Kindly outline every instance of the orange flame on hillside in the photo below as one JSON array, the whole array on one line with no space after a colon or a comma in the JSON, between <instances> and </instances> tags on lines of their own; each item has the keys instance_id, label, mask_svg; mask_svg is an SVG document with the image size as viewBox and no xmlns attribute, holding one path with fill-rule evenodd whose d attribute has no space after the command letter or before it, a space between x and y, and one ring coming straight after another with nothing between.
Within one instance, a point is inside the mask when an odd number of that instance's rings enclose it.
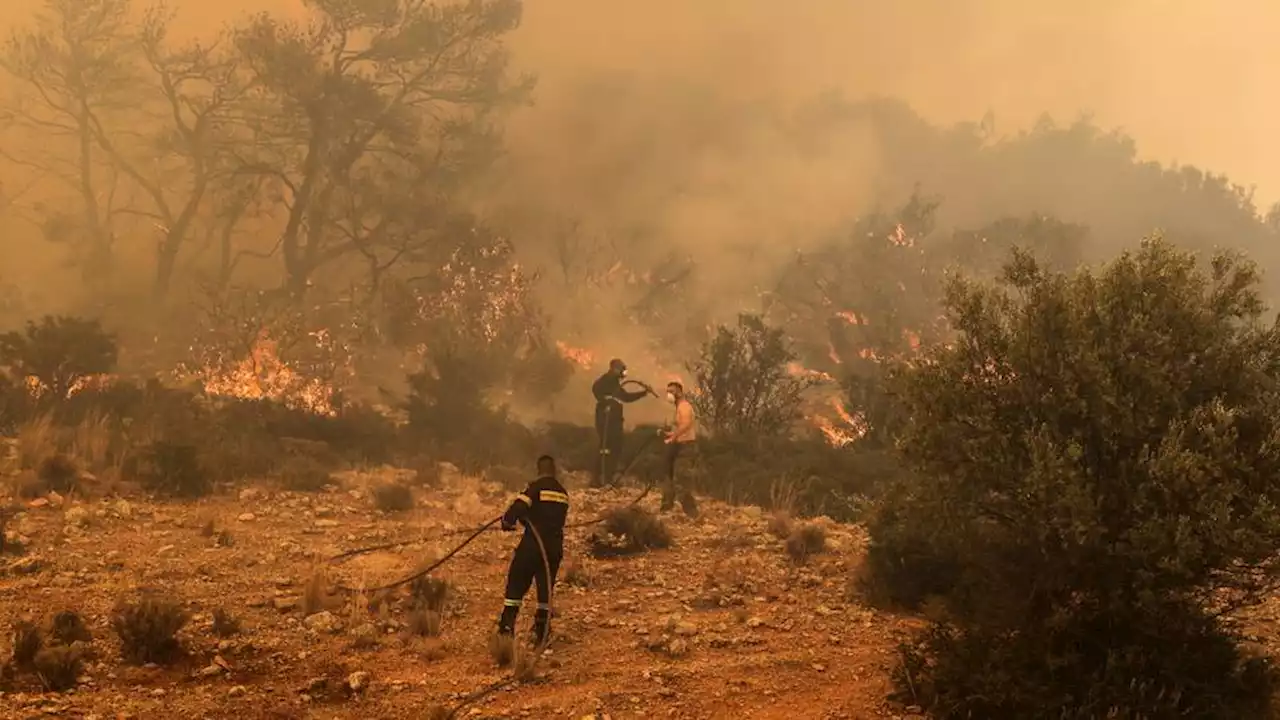
<instances>
[{"instance_id":1,"label":"orange flame on hillside","mask_svg":"<svg viewBox=\"0 0 1280 720\"><path fill-rule=\"evenodd\" d=\"M227 369L203 368L194 373L201 381L206 394L243 399L262 399L275 401L293 407L324 415L337 414L333 403L334 390L329 384L317 379L304 377L279 357L277 342L271 339L265 330L260 332L248 356Z\"/></svg>"},{"instance_id":2,"label":"orange flame on hillside","mask_svg":"<svg viewBox=\"0 0 1280 720\"><path fill-rule=\"evenodd\" d=\"M574 347L562 341L556 341L556 346L562 357L573 362L583 368L588 370L592 365L596 354L587 349Z\"/></svg>"}]
</instances>

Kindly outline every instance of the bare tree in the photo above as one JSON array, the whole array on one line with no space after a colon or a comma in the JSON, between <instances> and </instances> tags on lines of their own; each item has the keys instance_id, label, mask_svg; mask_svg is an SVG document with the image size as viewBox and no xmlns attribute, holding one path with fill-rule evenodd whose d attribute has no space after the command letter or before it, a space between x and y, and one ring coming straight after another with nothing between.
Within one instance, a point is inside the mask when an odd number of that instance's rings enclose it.
<instances>
[{"instance_id":1,"label":"bare tree","mask_svg":"<svg viewBox=\"0 0 1280 720\"><path fill-rule=\"evenodd\" d=\"M493 157L495 111L526 96L532 81L511 81L502 39L520 23L521 0L473 0L444 4L415 0L311 0L314 17L306 26L261 15L239 32L238 45L258 86L248 105L253 115L249 127L256 141L238 155L243 170L270 176L286 188L287 219L279 240L289 293L301 294L319 268L356 252L363 256L376 280L387 264L404 257L415 244L424 245L441 235L426 214L452 193L469 171Z\"/></svg>"},{"instance_id":2,"label":"bare tree","mask_svg":"<svg viewBox=\"0 0 1280 720\"><path fill-rule=\"evenodd\" d=\"M128 109L137 98L137 76L128 18L131 0L47 0L31 26L15 31L5 43L0 65L17 83L19 92L0 112L0 117L13 135L21 140L22 152L1 151L7 160L63 181L80 196L80 219L75 228L65 228L88 247L86 256L80 259L87 275L100 275L111 263L113 238L110 203L115 187L97 154L97 118Z\"/></svg>"},{"instance_id":3,"label":"bare tree","mask_svg":"<svg viewBox=\"0 0 1280 720\"><path fill-rule=\"evenodd\" d=\"M151 218L162 235L157 245L153 292L161 300L169 291L181 251L189 239L213 184L226 177L229 166L221 161L219 149L232 134L234 120L231 110L245 87L240 81L235 55L222 52L217 43L205 44L198 41L176 48L167 41L171 14L158 7L147 12L137 37L143 64L149 70L153 104L145 109L154 115L159 131L142 136L140 142L129 142L130 135L110 126L92 109L88 114L93 138L124 173L140 188L151 208L132 211Z\"/></svg>"}]
</instances>

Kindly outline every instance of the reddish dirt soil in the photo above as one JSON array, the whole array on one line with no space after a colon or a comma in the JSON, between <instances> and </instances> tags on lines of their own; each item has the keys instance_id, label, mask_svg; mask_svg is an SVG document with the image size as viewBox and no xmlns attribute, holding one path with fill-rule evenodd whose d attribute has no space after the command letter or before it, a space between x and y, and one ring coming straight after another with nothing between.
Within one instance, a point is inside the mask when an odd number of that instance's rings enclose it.
<instances>
[{"instance_id":1,"label":"reddish dirt soil","mask_svg":"<svg viewBox=\"0 0 1280 720\"><path fill-rule=\"evenodd\" d=\"M319 568L331 583L368 587L397 580L451 549L459 537L430 539L492 519L512 497L509 490L471 478L446 477L439 489L416 489L417 509L391 515L374 510L369 489L394 475L390 469L341 475L341 488L314 494L278 492L263 486L189 503L148 501L135 497L25 504L8 529L26 543L25 554L0 557L0 627L26 617L45 624L61 609L79 612L95 635L83 685L63 694L43 692L37 677L22 674L0 698L0 718L320 718L331 719L424 718L433 705L451 706L462 696L505 677L486 649L501 603L507 560L517 537L502 532L487 532L438 571L454 588L438 638L410 637L405 630L405 588L384 608L370 612L368 597L338 593L326 599L330 617L304 619L302 595ZM837 718L860 719L910 717L910 713L885 701L896 645L915 622L864 608L847 595L848 578L863 549L860 529L826 522L827 550L799 566L789 560L761 510L705 502L701 520L669 516L675 547L626 558L592 560L585 552L590 528L570 532L558 593L554 644L537 665L535 679L503 689L457 715L468 718ZM110 622L112 607L148 592L164 593L184 604L193 618L180 635L190 657L174 667L137 667L124 664ZM573 520L584 520L631 499L626 492L573 489ZM327 559L353 547L418 536L423 543L332 564ZM211 632L211 614L220 607L242 622L241 634L222 640ZM530 622L532 592L519 623L522 635ZM340 628L313 629L324 618ZM352 694L345 686L350 679L362 687Z\"/></svg>"}]
</instances>

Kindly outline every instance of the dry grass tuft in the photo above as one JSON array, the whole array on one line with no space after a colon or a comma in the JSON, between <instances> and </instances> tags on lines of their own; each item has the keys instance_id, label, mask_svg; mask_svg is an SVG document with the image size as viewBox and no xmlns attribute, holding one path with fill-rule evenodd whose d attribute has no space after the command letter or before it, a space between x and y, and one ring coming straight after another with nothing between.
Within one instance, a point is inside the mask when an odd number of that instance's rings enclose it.
<instances>
[{"instance_id":1,"label":"dry grass tuft","mask_svg":"<svg viewBox=\"0 0 1280 720\"><path fill-rule=\"evenodd\" d=\"M92 642L93 638L92 633L82 619L75 611L61 611L53 618L51 628L51 636L57 644L70 645L76 642Z\"/></svg>"},{"instance_id":2,"label":"dry grass tuft","mask_svg":"<svg viewBox=\"0 0 1280 720\"><path fill-rule=\"evenodd\" d=\"M220 638L228 638L238 635L241 631L241 624L239 620L231 615L228 611L220 607L215 609L212 614L212 622L211 629L213 634Z\"/></svg>"},{"instance_id":3,"label":"dry grass tuft","mask_svg":"<svg viewBox=\"0 0 1280 720\"><path fill-rule=\"evenodd\" d=\"M767 529L770 534L780 540L784 540L791 536L793 529L793 524L791 516L787 511L779 510L771 514L769 520Z\"/></svg>"},{"instance_id":4,"label":"dry grass tuft","mask_svg":"<svg viewBox=\"0 0 1280 720\"><path fill-rule=\"evenodd\" d=\"M490 638L488 648L491 657L499 668L505 668L514 664L519 647L513 636L495 632Z\"/></svg>"},{"instance_id":5,"label":"dry grass tuft","mask_svg":"<svg viewBox=\"0 0 1280 720\"><path fill-rule=\"evenodd\" d=\"M570 586L585 588L590 587L592 580L590 573L585 563L576 557L568 560L564 565L562 574L564 582Z\"/></svg>"},{"instance_id":6,"label":"dry grass tuft","mask_svg":"<svg viewBox=\"0 0 1280 720\"><path fill-rule=\"evenodd\" d=\"M183 649L177 635L190 618L180 604L171 600L147 597L136 603L119 606L113 615L112 625L120 641L122 655L127 661L139 664L154 663L158 665L172 664L183 655Z\"/></svg>"},{"instance_id":7,"label":"dry grass tuft","mask_svg":"<svg viewBox=\"0 0 1280 720\"><path fill-rule=\"evenodd\" d=\"M666 549L672 545L673 537L668 527L660 518L638 506L629 506L612 510L606 514L603 524L604 538L592 536L592 554L598 557L604 557L636 554L652 549Z\"/></svg>"},{"instance_id":8,"label":"dry grass tuft","mask_svg":"<svg viewBox=\"0 0 1280 720\"><path fill-rule=\"evenodd\" d=\"M51 692L63 692L75 688L78 683L78 678L83 674L84 668L82 653L79 647L65 646L55 646L39 650L33 661L35 671L45 689Z\"/></svg>"},{"instance_id":9,"label":"dry grass tuft","mask_svg":"<svg viewBox=\"0 0 1280 720\"><path fill-rule=\"evenodd\" d=\"M441 633L443 616L440 612L419 607L410 610L406 620L408 631L411 635L423 637L439 637Z\"/></svg>"},{"instance_id":10,"label":"dry grass tuft","mask_svg":"<svg viewBox=\"0 0 1280 720\"><path fill-rule=\"evenodd\" d=\"M24 620L16 622L12 629L12 662L18 669L25 670L33 669L35 657L44 646L43 636L38 626L32 622Z\"/></svg>"},{"instance_id":11,"label":"dry grass tuft","mask_svg":"<svg viewBox=\"0 0 1280 720\"><path fill-rule=\"evenodd\" d=\"M17 435L20 466L24 469L36 469L44 459L59 452L58 429L51 414L43 414L19 426Z\"/></svg>"},{"instance_id":12,"label":"dry grass tuft","mask_svg":"<svg viewBox=\"0 0 1280 720\"><path fill-rule=\"evenodd\" d=\"M313 570L304 587L301 602L304 615L308 616L328 609L330 602L329 583L323 568L318 567Z\"/></svg>"},{"instance_id":13,"label":"dry grass tuft","mask_svg":"<svg viewBox=\"0 0 1280 720\"><path fill-rule=\"evenodd\" d=\"M820 553L824 550L826 541L825 530L822 526L815 523L809 522L796 527L787 539L785 546L787 554L797 563L803 563L812 555Z\"/></svg>"}]
</instances>

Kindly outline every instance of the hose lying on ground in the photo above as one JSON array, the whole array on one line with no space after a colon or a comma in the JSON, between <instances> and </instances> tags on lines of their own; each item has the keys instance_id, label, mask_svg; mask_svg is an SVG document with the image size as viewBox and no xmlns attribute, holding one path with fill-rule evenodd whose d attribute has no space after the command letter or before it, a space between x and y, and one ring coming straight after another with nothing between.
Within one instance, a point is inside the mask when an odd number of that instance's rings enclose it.
<instances>
[{"instance_id":1,"label":"hose lying on ground","mask_svg":"<svg viewBox=\"0 0 1280 720\"><path fill-rule=\"evenodd\" d=\"M455 720L460 712L492 694L512 685L535 673L538 662L551 643L550 615L548 621L548 631L543 639L533 650L533 659L527 667L521 667L513 652L512 662L516 665L508 677L485 686L461 698L445 716L445 720ZM403 586L428 575L446 563L469 544L500 521L503 516L498 516L478 528L455 531L446 534L442 537L470 532L469 536L440 559L424 569L387 584L371 588L353 588L337 585L335 589L352 594L363 592L381 592ZM538 545L542 559L548 595L548 606L553 607L554 590L546 547L536 528L530 524L525 524L526 528L531 531ZM358 555L423 542L422 538L383 544L356 549L334 557L333 562ZM603 522L609 515L607 511L590 520L568 524L566 528L585 527ZM639 449L620 474L625 474L658 435L652 435ZM638 496L624 507L633 507L643 500L652 489L653 483L649 482Z\"/></svg>"},{"instance_id":2,"label":"hose lying on ground","mask_svg":"<svg viewBox=\"0 0 1280 720\"><path fill-rule=\"evenodd\" d=\"M521 667L513 647L512 661L513 670L510 676L483 687L462 698L446 715L445 720L453 720L464 709L478 702L484 698L527 677L531 677L536 670L537 663L552 640L550 610L548 610L548 619L547 630L542 640L533 649L533 659L527 667ZM553 607L554 587L552 581L549 560L544 542L537 530L532 524L525 525L532 533L539 547L544 567L544 574L547 590L548 608Z\"/></svg>"},{"instance_id":3,"label":"hose lying on ground","mask_svg":"<svg viewBox=\"0 0 1280 720\"><path fill-rule=\"evenodd\" d=\"M514 666L510 676L485 686L462 698L446 715L446 720L451 720L457 717L459 712L484 698L535 673L537 663L549 645L552 637L549 612L546 636L533 649L533 658L529 665L522 668L513 649L512 661ZM354 594L360 592L380 592L405 585L426 576L449 560L482 533L501 520L501 515L477 529L465 540L443 557L424 570L412 574L394 582L374 588L350 588L340 585L335 586L338 590ZM552 607L554 593L549 560L544 542L536 528L531 524L526 523L524 527L531 532L537 543L543 563L544 581L547 588L548 608Z\"/></svg>"}]
</instances>

